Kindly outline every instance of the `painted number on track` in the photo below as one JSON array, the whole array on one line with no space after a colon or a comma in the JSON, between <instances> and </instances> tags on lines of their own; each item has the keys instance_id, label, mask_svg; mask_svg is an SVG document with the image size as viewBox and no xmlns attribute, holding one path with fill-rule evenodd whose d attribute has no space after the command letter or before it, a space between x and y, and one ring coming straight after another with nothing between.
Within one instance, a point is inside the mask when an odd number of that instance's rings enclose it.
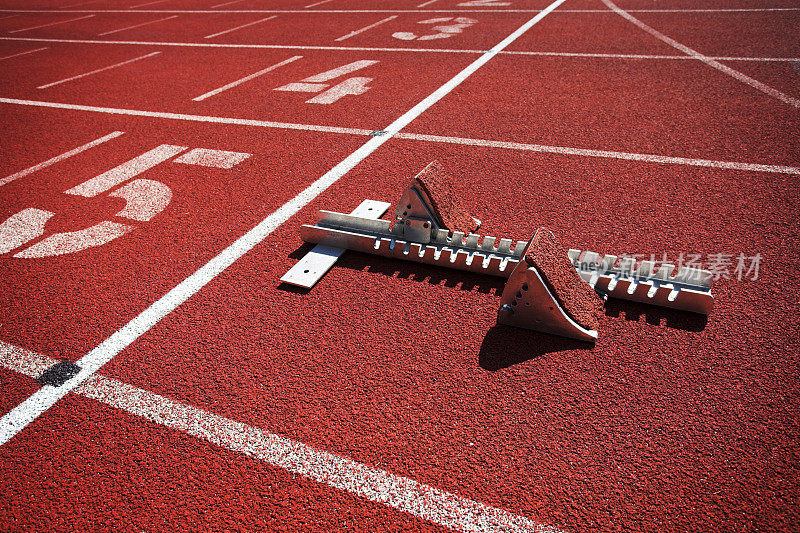
<instances>
[{"instance_id":1,"label":"painted number on track","mask_svg":"<svg viewBox=\"0 0 800 533\"><path fill-rule=\"evenodd\" d=\"M331 104L348 95L361 95L369 90L368 84L374 78L366 77L350 77L330 88L330 81L378 63L376 60L360 60L308 77L298 82L287 84L273 89L279 91L285 91L315 93L321 93L306 101L306 103L321 104Z\"/></svg>"},{"instance_id":2,"label":"painted number on track","mask_svg":"<svg viewBox=\"0 0 800 533\"><path fill-rule=\"evenodd\" d=\"M188 147L163 144L65 191L65 194L90 198L108 196L123 199L126 205L114 215L115 220L105 220L91 226L73 231L48 233L46 227L49 220L55 216L53 212L35 207L28 207L11 216L0 225L0 254L12 253L15 258L34 259L79 252L108 243L130 232L141 222L148 222L165 209L172 199L172 191L167 185L159 181L137 177L146 171L179 155L173 162L219 168L231 168L252 154L208 149L188 149Z\"/></svg>"},{"instance_id":3,"label":"painted number on track","mask_svg":"<svg viewBox=\"0 0 800 533\"><path fill-rule=\"evenodd\" d=\"M431 28L435 33L419 36L411 32L397 32L393 34L394 38L407 41L414 40L424 41L429 40L449 38L454 36L478 22L473 19L465 17L444 17L442 18L435 18L418 22L420 24L426 24L428 25L439 24Z\"/></svg>"}]
</instances>

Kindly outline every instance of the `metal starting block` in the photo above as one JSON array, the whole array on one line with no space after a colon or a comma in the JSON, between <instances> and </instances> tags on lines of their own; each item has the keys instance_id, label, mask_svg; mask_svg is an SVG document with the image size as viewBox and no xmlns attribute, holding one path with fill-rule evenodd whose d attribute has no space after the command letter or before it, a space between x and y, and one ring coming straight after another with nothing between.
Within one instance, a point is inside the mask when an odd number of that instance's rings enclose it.
<instances>
[{"instance_id":1,"label":"metal starting block","mask_svg":"<svg viewBox=\"0 0 800 533\"><path fill-rule=\"evenodd\" d=\"M280 281L307 288L312 287L346 250L350 250L477 273L508 278L502 297L497 322L590 342L596 341L597 332L585 322L581 324L539 266L526 261L526 252L533 241L518 241L473 233L480 225L480 221L466 214L448 188L449 179L437 162L433 162L414 178L410 186L404 191L396 208L394 220L380 220L389 204L367 200L349 214L321 210L316 225L302 225L300 232L303 241L319 245L283 276ZM566 253L578 277L603 298L612 297L705 314L712 310L711 273L701 269L681 267L673 276L674 265L663 264L654 272L654 262L571 249Z\"/></svg>"}]
</instances>

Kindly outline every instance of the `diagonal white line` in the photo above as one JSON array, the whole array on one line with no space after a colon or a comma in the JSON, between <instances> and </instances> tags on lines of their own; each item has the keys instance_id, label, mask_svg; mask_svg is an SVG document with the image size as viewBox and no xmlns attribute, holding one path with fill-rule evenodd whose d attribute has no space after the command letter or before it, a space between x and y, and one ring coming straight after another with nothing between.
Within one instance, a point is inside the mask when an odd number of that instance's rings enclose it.
<instances>
[{"instance_id":1,"label":"diagonal white line","mask_svg":"<svg viewBox=\"0 0 800 533\"><path fill-rule=\"evenodd\" d=\"M207 98L239 85L280 67L302 58L302 56L293 56L293 57L278 63L252 74L206 93L200 96L193 98L193 101L201 101Z\"/></svg>"},{"instance_id":2,"label":"diagonal white line","mask_svg":"<svg viewBox=\"0 0 800 533\"><path fill-rule=\"evenodd\" d=\"M8 33L15 33L20 32L52 26L65 23L72 22L85 19L94 17L95 15L91 14L86 16L65 20L55 22L36 26L19 29L9 31Z\"/></svg>"},{"instance_id":3,"label":"diagonal white line","mask_svg":"<svg viewBox=\"0 0 800 533\"><path fill-rule=\"evenodd\" d=\"M306 9L318 6L319 5L320 5L331 2L333 0L322 0L315 3L310 4L305 6Z\"/></svg>"},{"instance_id":4,"label":"diagonal white line","mask_svg":"<svg viewBox=\"0 0 800 533\"><path fill-rule=\"evenodd\" d=\"M600 158L606 158L637 161L659 164L669 164L704 167L756 172L764 172L794 175L800 175L800 167L702 159L670 156L655 154L646 154L582 148L556 146L489 140L410 133L401 132L395 135L395 138L432 142L517 150Z\"/></svg>"},{"instance_id":5,"label":"diagonal white line","mask_svg":"<svg viewBox=\"0 0 800 533\"><path fill-rule=\"evenodd\" d=\"M115 131L111 133L71 150L38 164L0 179L0 187L9 183L15 180L33 173L67 159L84 151L99 145L121 135L125 132Z\"/></svg>"},{"instance_id":6,"label":"diagonal white line","mask_svg":"<svg viewBox=\"0 0 800 533\"><path fill-rule=\"evenodd\" d=\"M395 137L430 142L466 145L561 154L589 157L611 158L656 163L672 164L796 175L800 175L800 167L729 161L713 160L651 154L646 154L593 149L544 145L515 142L408 133L400 132ZM4 98L0 97L0 103L102 113L115 115L136 116L185 121L238 125L242 126L297 130L365 136L371 135L375 130L355 128L279 122L261 120L149 111L91 106L73 104Z\"/></svg>"},{"instance_id":7,"label":"diagonal white line","mask_svg":"<svg viewBox=\"0 0 800 533\"><path fill-rule=\"evenodd\" d=\"M0 60L3 60L25 55L36 52L41 51L48 49L47 47L41 47L43 48L39 48L32 50L30 50L14 54L8 56L0 57Z\"/></svg>"},{"instance_id":8,"label":"diagonal white line","mask_svg":"<svg viewBox=\"0 0 800 533\"><path fill-rule=\"evenodd\" d=\"M415 516L455 530L477 532L519 532L560 533L558 529L536 523L526 518L369 466L336 454L319 450L297 441L244 424L101 375L96 374L75 389L76 393L147 420L210 442L220 447L252 457L271 465L377 503L383 504ZM10 370L35 378L57 362L49 357L0 341L0 365Z\"/></svg>"},{"instance_id":9,"label":"diagonal white line","mask_svg":"<svg viewBox=\"0 0 800 533\"><path fill-rule=\"evenodd\" d=\"M342 41L354 36L360 34L378 26L394 19L398 18L398 15L393 15L375 23L349 33L334 40L337 41Z\"/></svg>"},{"instance_id":10,"label":"diagonal white line","mask_svg":"<svg viewBox=\"0 0 800 533\"><path fill-rule=\"evenodd\" d=\"M81 370L59 387L44 387L22 402L0 419L0 445L5 443L72 390L91 376L104 365L231 265L267 237L280 226L416 118L449 93L501 51L566 0L557 0L473 62L414 107L383 129L384 134L372 137L363 145L297 195L268 216L179 284L143 311L78 361Z\"/></svg>"},{"instance_id":11,"label":"diagonal white line","mask_svg":"<svg viewBox=\"0 0 800 533\"><path fill-rule=\"evenodd\" d=\"M163 18L142 23L113 30L104 32L97 35L102 36L109 35L127 30L141 27L155 23L176 18L179 16L177 15L167 17Z\"/></svg>"},{"instance_id":12,"label":"diagonal white line","mask_svg":"<svg viewBox=\"0 0 800 533\"><path fill-rule=\"evenodd\" d=\"M245 24L216 33L208 35L203 38L208 39L213 38L222 35L241 29L247 27L266 21L277 18L277 14L272 16L268 17L252 22Z\"/></svg>"},{"instance_id":13,"label":"diagonal white line","mask_svg":"<svg viewBox=\"0 0 800 533\"><path fill-rule=\"evenodd\" d=\"M133 9L137 8L165 2L167 0L157 0L149 2L135 5L129 7L129 9Z\"/></svg>"},{"instance_id":14,"label":"diagonal white line","mask_svg":"<svg viewBox=\"0 0 800 533\"><path fill-rule=\"evenodd\" d=\"M745 84L796 108L800 108L800 99L794 98L750 77L674 40L642 22L625 11L616 6L611 0L603 0L604 4L616 13L641 29L669 45L717 70L722 72Z\"/></svg>"},{"instance_id":15,"label":"diagonal white line","mask_svg":"<svg viewBox=\"0 0 800 533\"><path fill-rule=\"evenodd\" d=\"M211 6L212 10L213 9L242 2L244 0L234 0L232 1L223 3Z\"/></svg>"},{"instance_id":16,"label":"diagonal white line","mask_svg":"<svg viewBox=\"0 0 800 533\"><path fill-rule=\"evenodd\" d=\"M98 69L71 77L47 84L37 87L37 89L43 89L85 77L115 68L140 60L160 54L162 52L154 52L135 58L111 65Z\"/></svg>"}]
</instances>

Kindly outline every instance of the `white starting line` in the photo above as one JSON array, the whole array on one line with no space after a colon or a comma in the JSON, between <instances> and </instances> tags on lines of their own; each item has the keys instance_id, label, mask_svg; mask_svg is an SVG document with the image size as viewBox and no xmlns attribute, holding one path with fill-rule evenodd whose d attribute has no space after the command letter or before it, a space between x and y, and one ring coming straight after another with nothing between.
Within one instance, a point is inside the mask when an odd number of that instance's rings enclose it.
<instances>
[{"instance_id":1,"label":"white starting line","mask_svg":"<svg viewBox=\"0 0 800 533\"><path fill-rule=\"evenodd\" d=\"M595 149L546 145L505 141L400 132L394 134L394 138L431 142L539 152L586 157L591 157L638 161L649 163L684 165L734 170L796 175L800 175L800 167L766 164L693 158L655 154L648 154ZM357 128L291 123L260 120L126 109L8 98L0 97L0 103L28 106L92 112L115 115L134 116L186 121L236 125L243 126L320 132L364 136L372 136L376 130Z\"/></svg>"},{"instance_id":2,"label":"white starting line","mask_svg":"<svg viewBox=\"0 0 800 533\"><path fill-rule=\"evenodd\" d=\"M17 14L28 13L34 14L59 13L158 13L213 14L254 14L277 13L293 14L306 13L334 14L391 13L516 13L528 14L543 12L538 9L432 9L426 10L412 9L328 9L312 10L308 8L300 10L294 9L253 9L231 10L217 10L213 9L195 10L165 9L156 9L131 11L131 8L123 10L119 9L90 9L78 10L60 9L56 10L48 9L0 9L0 13L13 13ZM632 9L626 11L635 13L735 13L788 12L800 11L800 7L781 7L777 8L707 8L665 9ZM602 9L558 9L554 13L602 13L609 14L608 10ZM319 5L331 0L315 4ZM434 2L427 2L428 5Z\"/></svg>"},{"instance_id":3,"label":"white starting line","mask_svg":"<svg viewBox=\"0 0 800 533\"><path fill-rule=\"evenodd\" d=\"M45 43L117 45L150 46L197 48L269 49L286 50L356 51L379 52L442 53L476 55L485 53L486 50L470 49L385 47L306 45L217 43L117 40L93 40L26 37L8 37L0 36L0 41L12 41ZM632 60L697 60L697 58L687 55L629 54L598 53L590 52L562 52L503 50L498 54L505 55L615 59ZM799 62L800 58L794 57L749 57L727 56L709 56L708 59L719 61L772 62Z\"/></svg>"},{"instance_id":4,"label":"white starting line","mask_svg":"<svg viewBox=\"0 0 800 533\"><path fill-rule=\"evenodd\" d=\"M255 458L270 465L369 500L458 531L479 532L516 532L561 533L556 528L535 523L529 519L375 468L333 453L322 451L297 441L244 424L101 375L95 373L75 389L75 393L161 425L207 441L220 447ZM12 371L36 378L57 362L49 357L0 341L0 365Z\"/></svg>"}]
</instances>

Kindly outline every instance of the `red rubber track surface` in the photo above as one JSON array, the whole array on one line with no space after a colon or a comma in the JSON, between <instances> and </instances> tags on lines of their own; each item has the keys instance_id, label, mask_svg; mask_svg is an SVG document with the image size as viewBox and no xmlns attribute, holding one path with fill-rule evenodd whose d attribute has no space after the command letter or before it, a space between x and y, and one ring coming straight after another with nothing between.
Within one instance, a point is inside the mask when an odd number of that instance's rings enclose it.
<instances>
[{"instance_id":1,"label":"red rubber track surface","mask_svg":"<svg viewBox=\"0 0 800 533\"><path fill-rule=\"evenodd\" d=\"M654 61L645 63L594 58L504 57L496 59L451 93L449 98L415 121L412 131L420 133L493 140L508 140L540 144L735 161L751 161L770 164L797 165L800 157L796 140L785 133L800 128L800 117L795 109L697 61ZM481 92L477 89L499 79L504 81L502 90Z\"/></svg>"},{"instance_id":2,"label":"red rubber track surface","mask_svg":"<svg viewBox=\"0 0 800 533\"><path fill-rule=\"evenodd\" d=\"M766 528L786 526L797 519L784 480L793 471L797 393L790 384L797 359L796 323L797 297L775 288L798 282L790 257L782 255L791 208L778 202L782 185L773 183L739 195L753 175L658 170L667 184L644 177L653 170L637 164L588 163L555 156L521 157L502 152L453 149L448 156L489 235L523 235L545 222L575 246L676 254L678 250L770 249L763 280L748 284L726 281L716 284L717 306L708 324L694 316L621 303L609 304L595 349L552 337L493 326L501 282L351 254L311 293L297 293L279 286L278 279L294 261L297 225L311 218L311 212L276 232L269 245L255 251L108 366L108 372L119 379L291 437L485 502L573 528L658 530L665 521L680 529L734 528L738 522ZM363 165L313 205L347 212L367 186L375 198L396 197L404 177L439 150L399 141ZM562 179L579 171L586 177L578 185ZM758 497L769 513L749 506ZM150 358L159 349L159 363ZM637 189L634 199L624 191Z\"/></svg>"},{"instance_id":3,"label":"red rubber track surface","mask_svg":"<svg viewBox=\"0 0 800 533\"><path fill-rule=\"evenodd\" d=\"M799 167L798 110L693 59L637 59L499 54L410 124L404 131L450 138L451 143L392 138L101 368L100 373L142 389L564 531L796 531L798 527L800 297L797 176L787 172L758 172L466 145L453 137ZM117 130L125 134L0 188L0 222L28 206L58 212L47 230L71 230L113 218L123 200L70 197L64 191L162 144L252 153L231 170L165 162L143 175L169 185L174 198L161 214L107 245L68 255L26 260L0 255L0 342L75 362L277 209L480 56L476 53L180 47L141 45L0 41L0 57L47 46L46 50L1 61L0 97L189 115L353 128L339 133L292 129L280 124L239 124L0 104L0 179ZM435 530L440 526L71 393L0 448L0 529L12 531ZM297 233L321 209L348 212L365 199L395 201L411 178L435 158L456 178L454 188L487 235L528 240L539 226L551 228L565 246L616 254L762 254L759 279L723 278L714 282L715 311L708 317L614 300L606 303L596 347L495 323L504 280L348 252L310 292L279 283L281 276L309 250ZM481 50L495 45L535 13L466 13L457 0L440 0L428 7L445 13L398 13L398 18L342 42L333 40L393 13L290 14L209 40L203 36L268 16L263 13L193 14L101 38L101 32L174 14L168 10L207 9L224 0L168 0L150 7L165 13L100 13L86 20L8 35L9 30L80 16L68 10L0 19L0 36L47 38ZM633 13L640 20L702 54L721 56L796 57L795 12ZM683 55L613 13L551 13L508 48L513 51L679 56ZM307 104L312 95L273 89L360 59L379 61L351 75L372 77L368 92L327 105ZM392 32L424 29L419 19L460 15L480 19L474 31L424 44L391 39ZM725 64L796 98L800 92L793 63L725 60ZM34 379L0 367L0 412L7 413L40 387ZM416 9L420 2L333 0L318 9ZM192 99L296 55L304 57L202 101ZM797 7L788 2L718 0L703 8ZM157 51L154 56L42 90L36 87ZM13 0L1 7L57 9L65 2ZM146 0L104 0L86 9L124 9ZM560 9L607 9L599 1L569 0ZM268 9L299 9L314 1L272 1ZM652 1L618 1L622 9L653 9ZM540 9L546 2L513 0L512 9ZM670 0L657 8L697 8L697 2ZM229 9L267 9L261 1L245 0Z\"/></svg>"},{"instance_id":4,"label":"red rubber track surface","mask_svg":"<svg viewBox=\"0 0 800 533\"><path fill-rule=\"evenodd\" d=\"M142 531L173 531L178 523L193 531L298 531L377 530L390 524L392 529L407 531L437 531L441 529L378 504L374 504L228 451L81 397L69 397L56 407L49 419L21 437L17 445L26 448L26 456L9 453L8 446L0 451L0 465L6 480L0 487L3 503L3 529L14 531ZM54 449L53 441L62 439L64 427L70 427L73 438Z\"/></svg>"}]
</instances>

